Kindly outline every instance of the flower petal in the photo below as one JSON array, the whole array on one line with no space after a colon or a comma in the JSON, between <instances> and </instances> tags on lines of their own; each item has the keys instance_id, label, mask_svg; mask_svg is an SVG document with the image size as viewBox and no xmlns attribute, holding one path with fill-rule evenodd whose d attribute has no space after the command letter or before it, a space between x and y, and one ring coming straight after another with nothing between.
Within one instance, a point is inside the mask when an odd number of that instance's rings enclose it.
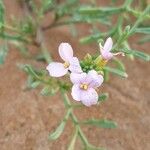
<instances>
[{"instance_id":1,"label":"flower petal","mask_svg":"<svg viewBox=\"0 0 150 150\"><path fill-rule=\"evenodd\" d=\"M70 79L73 84L77 84L83 82L86 78L87 74L85 73L78 74L76 73L71 73L70 75Z\"/></svg>"},{"instance_id":2,"label":"flower petal","mask_svg":"<svg viewBox=\"0 0 150 150\"><path fill-rule=\"evenodd\" d=\"M69 62L70 66L69 65L69 70L74 73L81 73L82 71L79 61L77 57L72 57L74 58L71 58Z\"/></svg>"},{"instance_id":3,"label":"flower petal","mask_svg":"<svg viewBox=\"0 0 150 150\"><path fill-rule=\"evenodd\" d=\"M64 68L63 64L61 63L55 62L53 62L49 64L46 68L48 71L50 76L55 77L60 77L65 75L66 73L67 75L68 69L69 68Z\"/></svg>"},{"instance_id":4,"label":"flower petal","mask_svg":"<svg viewBox=\"0 0 150 150\"><path fill-rule=\"evenodd\" d=\"M73 85L72 89L72 93L71 94L74 100L79 101L80 101L80 94L81 90L79 86L79 84L74 84L76 85Z\"/></svg>"},{"instance_id":5,"label":"flower petal","mask_svg":"<svg viewBox=\"0 0 150 150\"><path fill-rule=\"evenodd\" d=\"M109 38L107 38L103 48L103 50L108 52L112 49L113 43L113 42L110 36Z\"/></svg>"},{"instance_id":6,"label":"flower petal","mask_svg":"<svg viewBox=\"0 0 150 150\"><path fill-rule=\"evenodd\" d=\"M73 50L70 44L68 43L61 43L59 46L59 54L61 58L65 61L69 61L73 56Z\"/></svg>"},{"instance_id":7,"label":"flower petal","mask_svg":"<svg viewBox=\"0 0 150 150\"><path fill-rule=\"evenodd\" d=\"M80 96L81 100L84 105L89 106L96 104L98 100L98 95L96 91L92 88L87 89L89 90L84 90L80 91Z\"/></svg>"},{"instance_id":8,"label":"flower petal","mask_svg":"<svg viewBox=\"0 0 150 150\"><path fill-rule=\"evenodd\" d=\"M109 60L113 57L113 53L105 51L104 51L101 53L102 57L103 58L107 60Z\"/></svg>"},{"instance_id":9,"label":"flower petal","mask_svg":"<svg viewBox=\"0 0 150 150\"><path fill-rule=\"evenodd\" d=\"M88 84L89 82L89 87L96 88L100 86L103 82L103 80L104 80L102 75L98 75L98 73L94 70L92 70L88 72L86 81L87 81Z\"/></svg>"}]
</instances>

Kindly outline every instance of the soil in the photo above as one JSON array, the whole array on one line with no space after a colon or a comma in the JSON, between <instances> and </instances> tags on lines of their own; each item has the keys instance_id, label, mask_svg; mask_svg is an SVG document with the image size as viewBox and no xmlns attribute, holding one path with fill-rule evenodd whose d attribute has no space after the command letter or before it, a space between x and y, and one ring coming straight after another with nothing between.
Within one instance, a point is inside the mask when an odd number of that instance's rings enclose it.
<instances>
[{"instance_id":1,"label":"soil","mask_svg":"<svg viewBox=\"0 0 150 150\"><path fill-rule=\"evenodd\" d=\"M28 60L22 57L18 51L12 46L10 46L9 54L5 63L0 69L0 150L66 150L73 131L73 126L70 121L68 122L64 132L58 140L54 141L48 141L48 134L56 128L63 117L65 112L64 107L59 94L52 97L45 97L40 95L40 91L39 89L28 91L24 90L26 78L27 78L26 74L19 69L16 64L20 64L31 63L39 67L44 67L48 64L40 64L34 61ZM125 63L129 77L126 79L118 78L117 76L111 75L108 83L105 83L101 89L102 92L109 92L109 100L98 106L94 106L89 108L85 107L79 109L75 112L79 119L94 118L106 118L114 120L118 123L118 128L114 129L104 129L87 126L82 127L83 130L90 142L95 145L105 147L109 150L150 150L150 100L150 70L149 63L137 59L134 61L123 57L123 62ZM58 60L59 58L57 52L58 45L62 42L69 42L75 50L76 55L81 58L87 52L94 53L94 49L98 48L95 44L85 45L79 45L78 38L72 37L70 33L64 26L60 28L55 28L52 30L45 31L46 44L54 59ZM17 0L12 1L8 0L5 0L5 4L7 12L8 21L11 15L21 17L21 13L22 11L18 4ZM135 44L138 37L134 37L130 39L131 47L147 52L150 44L139 45ZM87 33L87 29L82 25L78 26L83 35ZM84 149L81 143L78 139L75 150Z\"/></svg>"}]
</instances>

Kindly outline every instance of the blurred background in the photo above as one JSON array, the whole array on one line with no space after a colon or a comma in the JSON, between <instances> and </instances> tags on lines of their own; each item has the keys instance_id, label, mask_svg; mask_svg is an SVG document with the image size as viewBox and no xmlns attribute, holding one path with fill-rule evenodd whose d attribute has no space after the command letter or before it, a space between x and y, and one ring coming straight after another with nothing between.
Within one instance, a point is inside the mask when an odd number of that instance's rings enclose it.
<instances>
[{"instance_id":1,"label":"blurred background","mask_svg":"<svg viewBox=\"0 0 150 150\"><path fill-rule=\"evenodd\" d=\"M64 107L59 95L48 97L40 95L39 89L30 90L25 90L25 87L27 75L17 67L17 64L22 64L29 63L37 67L46 68L47 63L40 62L27 58L23 57L14 45L10 45L8 55L4 65L0 66L0 150L66 150L67 144L69 143L72 132L73 126L70 121L67 124L63 133L60 138L55 141L48 140L48 134L55 129L63 117L65 112ZM109 93L109 97L108 101L98 106L94 106L89 108L84 107L75 111L76 114L80 120L92 117L97 118L106 118L114 120L118 123L118 128L114 129L104 129L86 126L82 129L91 143L97 146L105 147L110 150L150 150L150 100L150 71L149 62L145 62L141 60L137 59L133 61L127 58L121 58L125 64L128 75L128 79L123 79L113 75L110 76L110 80L101 87L100 91ZM63 26L50 29L44 31L44 41L47 48L55 60L60 60L57 52L58 46L61 42L67 42L71 44L77 56L81 59L88 52L93 55L98 48L98 44L94 43L84 45L79 43L79 38L87 35L90 33L89 29L91 25L80 24L76 24L78 33L75 37L69 31L74 29ZM11 22L13 16L18 19L23 19L24 15L22 4L19 0L4 0L4 4L6 9L6 20ZM150 42L148 42L142 45L136 44L141 35L137 35L130 38L129 42L131 47L149 53ZM46 26L51 22L53 17L51 14L47 13L43 20L42 25ZM107 6L110 2L110 0L97 0L98 6ZM38 46L30 45L28 48L33 55L37 53ZM83 149L81 143L78 139L75 150ZM124 2L120 0L115 2L118 6ZM81 0L81 3L86 3L86 0Z\"/></svg>"}]
</instances>

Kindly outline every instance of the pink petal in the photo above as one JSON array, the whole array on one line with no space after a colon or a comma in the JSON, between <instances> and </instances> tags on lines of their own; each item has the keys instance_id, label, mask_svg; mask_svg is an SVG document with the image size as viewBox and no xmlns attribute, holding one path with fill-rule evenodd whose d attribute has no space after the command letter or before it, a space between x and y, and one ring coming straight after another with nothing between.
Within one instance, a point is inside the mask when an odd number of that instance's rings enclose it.
<instances>
[{"instance_id":1,"label":"pink petal","mask_svg":"<svg viewBox=\"0 0 150 150\"><path fill-rule=\"evenodd\" d=\"M70 75L70 79L73 84L75 84L82 83L86 78L87 74L85 73L78 74L76 73L71 73Z\"/></svg>"},{"instance_id":2,"label":"pink petal","mask_svg":"<svg viewBox=\"0 0 150 150\"><path fill-rule=\"evenodd\" d=\"M113 57L113 53L107 51L103 51L101 52L102 58L103 58L107 60L109 60Z\"/></svg>"},{"instance_id":3,"label":"pink petal","mask_svg":"<svg viewBox=\"0 0 150 150\"><path fill-rule=\"evenodd\" d=\"M72 89L72 93L71 94L74 100L79 101L80 101L80 94L81 90L79 86L79 84L74 84L76 85L73 85Z\"/></svg>"},{"instance_id":4,"label":"pink petal","mask_svg":"<svg viewBox=\"0 0 150 150\"><path fill-rule=\"evenodd\" d=\"M96 91L92 88L87 89L89 90L84 90L80 91L80 96L81 100L84 105L89 106L96 104L98 100L98 95Z\"/></svg>"},{"instance_id":5,"label":"pink petal","mask_svg":"<svg viewBox=\"0 0 150 150\"><path fill-rule=\"evenodd\" d=\"M70 44L66 43L61 43L59 46L59 54L61 58L65 61L69 61L73 56L73 50Z\"/></svg>"},{"instance_id":6,"label":"pink petal","mask_svg":"<svg viewBox=\"0 0 150 150\"><path fill-rule=\"evenodd\" d=\"M100 86L103 82L103 80L104 80L102 75L98 75L98 73L94 70L90 70L92 71L89 71L87 75L87 79L86 79L89 84L89 87L96 88Z\"/></svg>"},{"instance_id":7,"label":"pink petal","mask_svg":"<svg viewBox=\"0 0 150 150\"><path fill-rule=\"evenodd\" d=\"M113 42L110 36L109 38L107 38L103 48L105 52L106 51L108 52L112 49L113 43Z\"/></svg>"},{"instance_id":8,"label":"pink petal","mask_svg":"<svg viewBox=\"0 0 150 150\"><path fill-rule=\"evenodd\" d=\"M79 61L77 57L74 57L70 59L69 64L70 62L69 70L74 73L81 73L82 71Z\"/></svg>"},{"instance_id":9,"label":"pink petal","mask_svg":"<svg viewBox=\"0 0 150 150\"><path fill-rule=\"evenodd\" d=\"M60 77L65 75L66 73L67 75L68 69L69 68L64 68L63 64L61 63L55 62L53 62L49 64L46 68L48 71L50 76L55 77Z\"/></svg>"}]
</instances>

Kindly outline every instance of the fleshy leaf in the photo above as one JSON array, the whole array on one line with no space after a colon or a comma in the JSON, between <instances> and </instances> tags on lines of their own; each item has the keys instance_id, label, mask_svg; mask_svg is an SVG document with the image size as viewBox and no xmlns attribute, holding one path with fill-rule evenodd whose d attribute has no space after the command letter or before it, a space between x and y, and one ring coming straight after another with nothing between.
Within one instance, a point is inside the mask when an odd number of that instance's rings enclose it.
<instances>
[{"instance_id":1,"label":"fleshy leaf","mask_svg":"<svg viewBox=\"0 0 150 150\"><path fill-rule=\"evenodd\" d=\"M66 122L64 121L63 120L59 126L58 126L54 132L49 135L49 139L54 140L56 140L58 137L59 139L59 137L62 133L65 127Z\"/></svg>"},{"instance_id":2,"label":"fleshy leaf","mask_svg":"<svg viewBox=\"0 0 150 150\"><path fill-rule=\"evenodd\" d=\"M116 122L105 119L99 120L95 119L92 119L85 121L82 123L95 126L103 128L116 128L117 127L117 123Z\"/></svg>"},{"instance_id":3,"label":"fleshy leaf","mask_svg":"<svg viewBox=\"0 0 150 150\"><path fill-rule=\"evenodd\" d=\"M127 73L118 69L113 68L109 67L104 67L104 71L105 70L112 73L120 76L124 78L127 78L128 77Z\"/></svg>"},{"instance_id":4,"label":"fleshy leaf","mask_svg":"<svg viewBox=\"0 0 150 150\"><path fill-rule=\"evenodd\" d=\"M107 100L108 96L109 96L108 93L103 93L99 95L98 102L102 102L106 100Z\"/></svg>"}]
</instances>

